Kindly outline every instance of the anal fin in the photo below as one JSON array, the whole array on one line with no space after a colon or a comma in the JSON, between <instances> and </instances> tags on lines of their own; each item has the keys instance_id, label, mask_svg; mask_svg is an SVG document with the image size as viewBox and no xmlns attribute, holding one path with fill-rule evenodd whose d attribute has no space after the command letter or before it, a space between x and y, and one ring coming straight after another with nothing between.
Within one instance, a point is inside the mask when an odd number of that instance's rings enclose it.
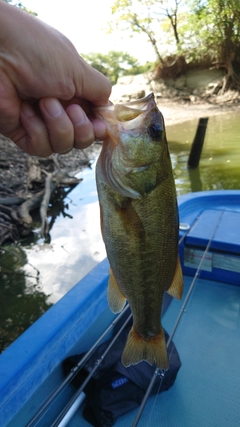
<instances>
[{"instance_id":1,"label":"anal fin","mask_svg":"<svg viewBox=\"0 0 240 427\"><path fill-rule=\"evenodd\" d=\"M125 305L126 301L126 297L122 294L121 290L120 290L114 275L111 268L109 272L110 274L108 282L108 286L107 297L109 305L110 308L113 313L117 313L121 312Z\"/></svg>"},{"instance_id":2,"label":"anal fin","mask_svg":"<svg viewBox=\"0 0 240 427\"><path fill-rule=\"evenodd\" d=\"M181 299L182 298L183 290L183 279L182 270L180 262L179 256L178 256L175 273L171 284L167 292L169 294L177 299Z\"/></svg>"}]
</instances>

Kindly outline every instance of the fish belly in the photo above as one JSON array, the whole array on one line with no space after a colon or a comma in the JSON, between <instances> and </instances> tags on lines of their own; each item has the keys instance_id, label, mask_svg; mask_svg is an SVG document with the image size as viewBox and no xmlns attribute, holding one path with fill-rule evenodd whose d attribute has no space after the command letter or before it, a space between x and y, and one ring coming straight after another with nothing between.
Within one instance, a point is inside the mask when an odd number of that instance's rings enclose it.
<instances>
[{"instance_id":1,"label":"fish belly","mask_svg":"<svg viewBox=\"0 0 240 427\"><path fill-rule=\"evenodd\" d=\"M169 180L165 180L164 185L160 185L144 197L135 200L121 196L108 187L103 181L97 179L101 213L102 234L111 268L109 283L108 298L110 307L116 312L123 308L125 300L127 299L133 314L133 328L129 335L122 360L126 366L136 363L143 359L165 369L168 369L168 359L164 335L161 325L161 312L164 293L170 287L176 268L178 248L178 216L174 184L170 176Z\"/></svg>"}]
</instances>

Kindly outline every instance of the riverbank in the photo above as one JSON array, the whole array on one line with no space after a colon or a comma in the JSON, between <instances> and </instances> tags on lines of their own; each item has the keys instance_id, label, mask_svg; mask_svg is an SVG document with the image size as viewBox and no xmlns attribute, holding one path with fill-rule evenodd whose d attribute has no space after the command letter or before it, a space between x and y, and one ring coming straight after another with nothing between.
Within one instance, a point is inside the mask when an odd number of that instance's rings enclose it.
<instances>
[{"instance_id":1,"label":"riverbank","mask_svg":"<svg viewBox=\"0 0 240 427\"><path fill-rule=\"evenodd\" d=\"M46 192L46 175L52 174L52 184L55 190L59 185L67 187L70 185L75 185L74 176L84 168L88 167L91 163L98 155L100 151L100 144L94 144L85 150L72 150L72 152L65 155L53 155L48 159L37 159L29 156L18 148L12 141L0 136L0 242L1 244L8 240L15 241L22 237L27 235L31 231L32 223L31 217L29 213L40 206L43 196ZM190 120L205 117L215 116L238 111L239 107L238 99L234 96L230 97L228 93L220 99L219 97L209 97L209 99L204 101L198 96L194 96L169 98L157 97L157 103L165 119L166 128L174 124L181 123ZM47 201L45 211L47 212L48 203ZM55 178L58 169L57 182Z\"/></svg>"},{"instance_id":2,"label":"riverbank","mask_svg":"<svg viewBox=\"0 0 240 427\"><path fill-rule=\"evenodd\" d=\"M190 101L166 99L159 99L157 102L158 106L164 117L166 127L175 124L194 119L197 119L201 117L209 117L239 111L239 103L231 102L216 102L212 100L207 101L204 102L198 99L192 102Z\"/></svg>"},{"instance_id":3,"label":"riverbank","mask_svg":"<svg viewBox=\"0 0 240 427\"><path fill-rule=\"evenodd\" d=\"M99 262L104 258L105 254L100 229L99 213L94 176L94 171L87 167L78 175L84 180L59 201L59 191L64 193L67 189L61 189L55 194L49 205L48 214L48 220L50 229L49 240L41 239L38 212L34 212L33 232L26 238L15 244L7 244L0 248L1 254L1 299L3 303L0 312L0 351L8 345L49 307L48 303L54 303L62 297L70 288ZM184 121L184 125L168 126L167 130L178 196L192 191L234 189L239 189L240 175L239 161L240 155L239 135L240 131L239 112L232 114L221 114L210 119L203 150L200 166L197 170L188 170L187 161L191 142L193 139L197 124L197 120ZM177 112L173 116L183 114L187 107L183 105L176 105ZM100 150L100 146L93 146L93 150ZM166 108L171 107L166 100ZM70 168L71 172L75 170Z\"/></svg>"},{"instance_id":4,"label":"riverbank","mask_svg":"<svg viewBox=\"0 0 240 427\"><path fill-rule=\"evenodd\" d=\"M176 98L157 98L157 104L164 117L166 127L175 124L194 119L207 116L208 117L239 111L239 103L237 99L233 97L229 100L229 93L220 97L210 97L207 101L202 100L198 97L186 99L180 97ZM0 135L0 186L12 188L17 191L24 191L27 184L27 173L29 156L21 150L10 140ZM72 150L72 152L64 155L58 155L59 164L61 168L67 170L70 175L73 176L85 167L87 167L99 152L100 148L99 143L96 143L84 150ZM47 168L51 162L51 156L50 159L38 159Z\"/></svg>"}]
</instances>

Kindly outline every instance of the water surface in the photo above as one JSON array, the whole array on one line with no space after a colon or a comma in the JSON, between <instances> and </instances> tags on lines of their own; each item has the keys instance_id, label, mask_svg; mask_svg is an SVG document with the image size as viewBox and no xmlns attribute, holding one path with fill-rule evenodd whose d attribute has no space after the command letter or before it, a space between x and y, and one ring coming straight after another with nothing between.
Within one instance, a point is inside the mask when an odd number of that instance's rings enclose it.
<instances>
[{"instance_id":1,"label":"water surface","mask_svg":"<svg viewBox=\"0 0 240 427\"><path fill-rule=\"evenodd\" d=\"M54 303L58 301L68 290L106 256L100 232L99 212L93 164L93 169L87 169L80 175L84 180L64 197L62 193L56 196L56 201L49 211L49 221L51 225L49 239L45 242L40 236L39 216L34 217L35 223L35 229L31 236L17 245L6 245L1 255L0 262L0 351L8 345ZM191 146L196 130L198 121L194 120L167 127L167 133L173 166L176 185L178 195L193 191L225 189L240 189L240 124L239 115L235 113L218 116L210 117L199 167L194 170L188 170L187 162Z\"/></svg>"},{"instance_id":2,"label":"water surface","mask_svg":"<svg viewBox=\"0 0 240 427\"><path fill-rule=\"evenodd\" d=\"M198 122L198 120L194 120L186 122L181 125L172 125L167 129L167 133L172 160L175 177L175 181L178 194L184 194L188 192L195 191L229 189L240 189L240 115L236 113L232 114L226 114L210 117L209 120L199 167L194 170L188 170L187 164L192 142L194 138Z\"/></svg>"}]
</instances>

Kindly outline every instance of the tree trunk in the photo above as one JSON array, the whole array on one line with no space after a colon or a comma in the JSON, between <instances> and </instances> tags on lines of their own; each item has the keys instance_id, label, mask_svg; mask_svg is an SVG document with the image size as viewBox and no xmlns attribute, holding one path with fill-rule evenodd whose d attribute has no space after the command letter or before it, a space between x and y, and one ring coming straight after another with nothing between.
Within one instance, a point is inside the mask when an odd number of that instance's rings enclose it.
<instances>
[{"instance_id":1,"label":"tree trunk","mask_svg":"<svg viewBox=\"0 0 240 427\"><path fill-rule=\"evenodd\" d=\"M231 87L236 89L240 89L240 78L236 73L234 70L233 63L235 56L235 54L233 52L229 54L226 60L224 65L227 71L227 72L223 79L223 84L221 92L221 94L225 93Z\"/></svg>"},{"instance_id":2,"label":"tree trunk","mask_svg":"<svg viewBox=\"0 0 240 427\"><path fill-rule=\"evenodd\" d=\"M133 21L132 24L134 25L148 36L149 40L151 43L153 47L157 57L158 60L163 66L164 62L164 61L160 54L159 50L158 49L157 44L155 39L149 30L144 26L140 24L136 16L135 16Z\"/></svg>"}]
</instances>

